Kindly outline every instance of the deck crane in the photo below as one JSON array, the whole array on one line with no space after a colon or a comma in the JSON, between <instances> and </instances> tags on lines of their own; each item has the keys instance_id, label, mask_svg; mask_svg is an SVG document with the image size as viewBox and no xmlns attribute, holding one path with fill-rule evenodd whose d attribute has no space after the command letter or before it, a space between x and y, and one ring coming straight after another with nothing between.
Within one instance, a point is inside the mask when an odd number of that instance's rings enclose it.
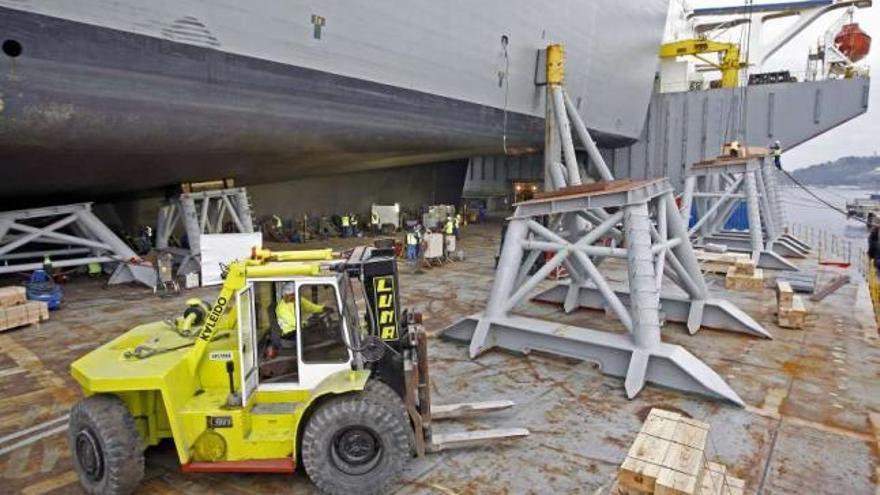
<instances>
[{"instance_id":1,"label":"deck crane","mask_svg":"<svg viewBox=\"0 0 880 495\"><path fill-rule=\"evenodd\" d=\"M738 44L701 39L686 39L663 44L658 52L661 59L672 59L683 56L692 56L710 65L722 73L721 88L736 88L739 84L739 70L742 65L740 61L740 50ZM720 53L720 62L715 62L702 56L709 53Z\"/></svg>"}]
</instances>

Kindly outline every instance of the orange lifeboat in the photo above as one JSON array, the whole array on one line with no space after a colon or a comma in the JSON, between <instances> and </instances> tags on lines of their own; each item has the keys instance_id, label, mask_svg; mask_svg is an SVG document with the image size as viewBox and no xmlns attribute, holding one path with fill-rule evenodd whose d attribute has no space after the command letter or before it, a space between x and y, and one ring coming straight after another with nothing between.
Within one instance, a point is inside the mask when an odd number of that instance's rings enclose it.
<instances>
[{"instance_id":1,"label":"orange lifeboat","mask_svg":"<svg viewBox=\"0 0 880 495\"><path fill-rule=\"evenodd\" d=\"M871 41L871 37L859 28L858 23L851 23L843 26L834 39L837 48L853 62L857 62L863 58L869 53Z\"/></svg>"}]
</instances>

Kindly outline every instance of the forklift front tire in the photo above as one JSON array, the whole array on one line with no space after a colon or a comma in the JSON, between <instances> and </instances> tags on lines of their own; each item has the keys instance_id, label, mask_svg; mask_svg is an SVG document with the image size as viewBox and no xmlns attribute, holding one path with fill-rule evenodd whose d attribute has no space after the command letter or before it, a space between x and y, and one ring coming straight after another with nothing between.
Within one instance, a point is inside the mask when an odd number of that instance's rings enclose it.
<instances>
[{"instance_id":1,"label":"forklift front tire","mask_svg":"<svg viewBox=\"0 0 880 495\"><path fill-rule=\"evenodd\" d=\"M83 487L87 493L96 494L124 495L132 493L139 486L144 474L144 455L134 420L128 409L118 397L110 395L95 395L78 402L70 412L68 435L74 466Z\"/></svg>"},{"instance_id":2,"label":"forklift front tire","mask_svg":"<svg viewBox=\"0 0 880 495\"><path fill-rule=\"evenodd\" d=\"M302 443L302 460L309 477L322 492L333 494L381 494L389 492L392 485L398 480L411 456L409 433L411 426L399 409L381 401L369 400L361 394L352 394L330 400L322 405L311 417L304 431Z\"/></svg>"}]
</instances>

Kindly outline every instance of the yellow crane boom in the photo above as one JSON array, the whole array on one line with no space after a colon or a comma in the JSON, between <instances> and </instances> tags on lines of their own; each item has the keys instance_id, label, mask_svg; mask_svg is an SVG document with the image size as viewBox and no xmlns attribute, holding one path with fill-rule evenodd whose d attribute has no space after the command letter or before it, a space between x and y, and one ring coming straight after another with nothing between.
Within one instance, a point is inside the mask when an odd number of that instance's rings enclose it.
<instances>
[{"instance_id":1,"label":"yellow crane boom","mask_svg":"<svg viewBox=\"0 0 880 495\"><path fill-rule=\"evenodd\" d=\"M688 39L662 44L659 51L660 58L666 59L684 56L693 56L722 72L721 87L726 88L736 88L739 83L739 71L741 67L739 46L737 44L700 39ZM721 62L715 62L700 56L707 53L721 53Z\"/></svg>"}]
</instances>

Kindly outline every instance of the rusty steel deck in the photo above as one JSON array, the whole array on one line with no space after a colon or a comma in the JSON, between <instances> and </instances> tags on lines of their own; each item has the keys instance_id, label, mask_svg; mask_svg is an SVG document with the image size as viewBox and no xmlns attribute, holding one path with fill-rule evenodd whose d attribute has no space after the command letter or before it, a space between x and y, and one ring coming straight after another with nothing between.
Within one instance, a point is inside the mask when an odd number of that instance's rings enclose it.
<instances>
[{"instance_id":1,"label":"rusty steel deck","mask_svg":"<svg viewBox=\"0 0 880 495\"><path fill-rule=\"evenodd\" d=\"M710 454L747 482L747 493L875 494L878 480L878 436L868 416L880 410L880 346L864 284L850 283L818 303L810 303L807 330L781 330L774 322L775 299L769 287L762 293L725 293L721 276L707 275L712 292L724 293L774 334L772 341L706 329L691 337L681 325L669 324L663 330L665 341L680 344L718 370L747 403L746 409L649 385L635 400L626 400L621 380L603 375L594 365L542 355L520 356L492 351L471 362L465 347L434 338L429 341L436 403L508 397L519 404L510 412L472 421L471 427L514 425L531 428L531 437L504 445L432 455L411 465L396 493L480 494L487 493L598 493L609 484L649 409L660 405L711 423ZM137 323L173 315L191 295L211 298L215 291L201 288L176 298L160 298L137 287L102 288L100 281L81 279L66 285L67 304L46 323L0 334L0 441L0 451L19 442L24 445L0 454L0 492L35 495L45 493L82 493L73 472L62 422L48 423L64 416L80 394L68 372L69 362ZM460 318L480 310L488 295L501 226L466 226L461 244L468 259L418 275L402 265L402 295L406 305L424 312L426 327L436 332ZM139 493L315 493L305 475L181 474L172 445L164 444L148 451L145 481ZM529 303L523 311L529 315L618 332L623 328L600 312L581 311L565 316L553 305ZM612 281L625 282L622 266L609 262L601 267ZM832 278L837 269L821 267L820 282ZM810 270L818 269L814 259L800 263Z\"/></svg>"}]
</instances>

